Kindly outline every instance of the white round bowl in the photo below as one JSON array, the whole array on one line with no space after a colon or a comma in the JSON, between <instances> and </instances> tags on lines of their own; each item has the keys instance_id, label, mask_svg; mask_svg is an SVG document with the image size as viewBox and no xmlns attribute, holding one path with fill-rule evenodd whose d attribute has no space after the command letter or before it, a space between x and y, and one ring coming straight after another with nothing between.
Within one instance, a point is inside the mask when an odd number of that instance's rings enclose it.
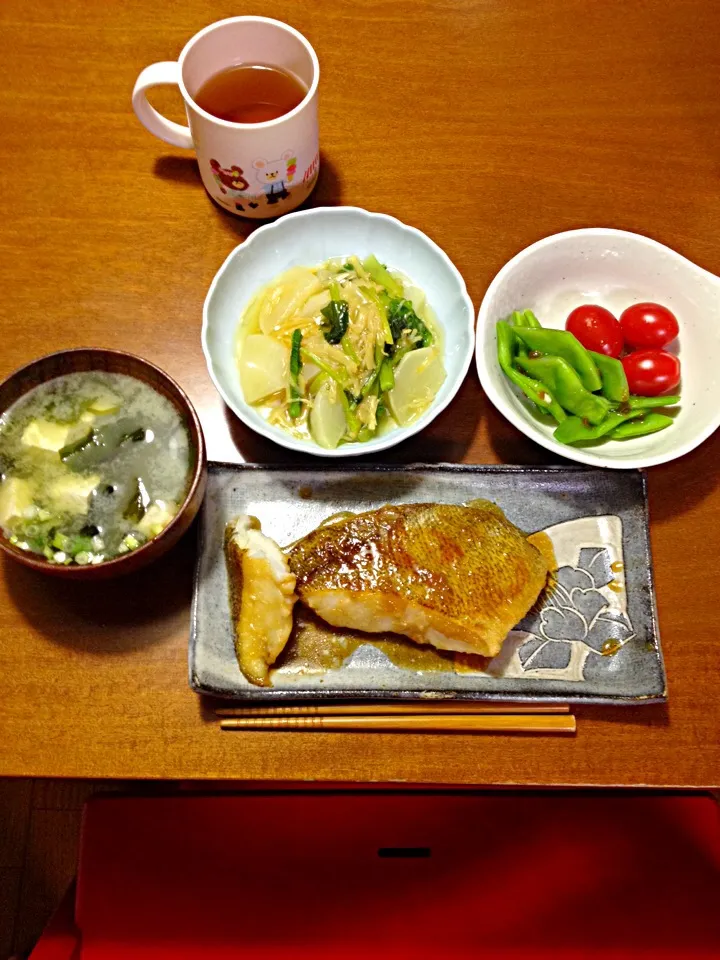
<instances>
[{"instance_id":1,"label":"white round bowl","mask_svg":"<svg viewBox=\"0 0 720 960\"><path fill-rule=\"evenodd\" d=\"M479 310L476 339L476 363L482 387L497 409L532 440L566 458L596 466L624 469L653 466L684 455L710 436L720 424L720 279L660 243L637 234L608 228L589 228L559 233L537 242L520 252L501 269L488 288ZM572 308L590 302L606 307L617 316L632 303L651 300L666 306L676 314L680 329L679 338L669 349L680 357L682 367L681 402L674 424L657 434L623 441L607 441L580 448L559 443L552 436L555 424L532 410L530 403L507 379L498 365L495 324L516 309L533 309L543 326L562 329Z\"/></svg>"},{"instance_id":2,"label":"white round bowl","mask_svg":"<svg viewBox=\"0 0 720 960\"><path fill-rule=\"evenodd\" d=\"M328 207L293 213L254 231L244 243L233 250L214 278L204 303L202 345L211 378L226 403L247 426L284 447L326 457L339 457L374 453L391 447L425 428L452 400L465 377L472 358L474 331L474 309L461 276L445 253L423 233L391 217L352 207ZM372 253L391 268L400 271L424 292L443 332L446 379L430 407L415 422L363 443L344 443L334 449L324 449L311 440L299 440L277 426L269 424L258 411L244 400L235 359L235 339L240 318L255 291L294 265L316 265L328 259L355 254L362 259Z\"/></svg>"}]
</instances>

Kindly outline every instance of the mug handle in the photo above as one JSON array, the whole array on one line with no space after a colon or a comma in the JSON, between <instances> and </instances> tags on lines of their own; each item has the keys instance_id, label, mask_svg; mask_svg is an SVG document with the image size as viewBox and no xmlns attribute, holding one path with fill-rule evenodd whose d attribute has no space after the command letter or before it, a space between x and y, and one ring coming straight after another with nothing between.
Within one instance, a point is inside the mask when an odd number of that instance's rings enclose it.
<instances>
[{"instance_id":1,"label":"mug handle","mask_svg":"<svg viewBox=\"0 0 720 960\"><path fill-rule=\"evenodd\" d=\"M179 85L179 62L156 62L143 69L137 79L132 96L132 105L137 117L149 132L171 145L187 149L194 149L194 144L188 127L169 120L163 116L147 101L146 91L154 86L165 85Z\"/></svg>"}]
</instances>

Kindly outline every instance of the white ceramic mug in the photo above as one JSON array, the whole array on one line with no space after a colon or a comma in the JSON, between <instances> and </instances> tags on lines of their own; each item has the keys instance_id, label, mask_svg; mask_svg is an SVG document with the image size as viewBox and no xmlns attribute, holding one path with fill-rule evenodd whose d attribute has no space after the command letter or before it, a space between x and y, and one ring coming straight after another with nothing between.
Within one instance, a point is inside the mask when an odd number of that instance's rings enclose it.
<instances>
[{"instance_id":1,"label":"white ceramic mug","mask_svg":"<svg viewBox=\"0 0 720 960\"><path fill-rule=\"evenodd\" d=\"M219 21L201 30L186 44L177 62L159 62L145 68L136 81L132 101L136 116L150 132L174 146L195 150L203 184L212 199L231 212L244 217L267 218L291 211L305 200L316 184L319 167L317 105L319 66L317 55L309 43L298 31L279 21L263 17L241 16ZM197 105L192 97L208 79L222 70L241 63L260 63L280 67L296 76L308 90L300 105L281 117L260 123L236 123L217 118ZM155 85L178 85L185 104L189 128L171 121L159 114L148 102L146 92Z\"/></svg>"}]
</instances>

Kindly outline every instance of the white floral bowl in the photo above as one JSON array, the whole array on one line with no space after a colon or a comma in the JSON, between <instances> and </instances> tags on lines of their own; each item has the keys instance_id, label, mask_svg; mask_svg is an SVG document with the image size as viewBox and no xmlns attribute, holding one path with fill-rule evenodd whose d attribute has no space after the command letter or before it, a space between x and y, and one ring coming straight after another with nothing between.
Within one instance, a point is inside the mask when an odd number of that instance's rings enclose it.
<instances>
[{"instance_id":1,"label":"white floral bowl","mask_svg":"<svg viewBox=\"0 0 720 960\"><path fill-rule=\"evenodd\" d=\"M474 335L474 309L461 276L445 253L423 233L391 217L352 207L323 208L293 213L254 231L244 243L233 250L214 278L204 303L202 344L210 376L225 402L247 426L284 447L326 457L339 457L374 453L393 446L426 427L452 400L465 377L472 358ZM267 422L259 411L244 400L235 360L235 339L239 320L253 293L280 273L296 265L314 265L331 258L355 254L362 258L372 253L423 289L443 331L446 378L431 406L411 425L393 430L384 435L362 443L344 443L334 449L324 449L310 439L302 440Z\"/></svg>"},{"instance_id":2,"label":"white floral bowl","mask_svg":"<svg viewBox=\"0 0 720 960\"><path fill-rule=\"evenodd\" d=\"M693 450L720 426L720 279L660 243L637 234L608 228L586 228L549 236L522 250L501 269L488 288L479 310L476 339L476 363L483 390L499 411L527 436L548 449L572 460L608 468L642 468L670 461ZM545 327L562 328L571 309L583 303L598 303L618 316L631 302L652 301L665 305L676 314L680 328L679 338L669 349L678 354L682 364L681 401L674 424L659 433L628 440L599 442L593 446L576 447L560 443L553 438L554 425L545 417L534 413L530 404L505 377L498 365L495 324L516 309L532 309Z\"/></svg>"}]
</instances>

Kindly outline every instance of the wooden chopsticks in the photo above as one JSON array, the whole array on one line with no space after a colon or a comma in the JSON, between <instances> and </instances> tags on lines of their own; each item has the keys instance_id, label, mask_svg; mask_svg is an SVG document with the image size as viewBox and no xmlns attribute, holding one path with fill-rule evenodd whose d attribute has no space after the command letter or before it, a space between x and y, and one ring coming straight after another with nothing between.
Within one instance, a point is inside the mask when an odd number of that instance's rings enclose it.
<instances>
[{"instance_id":1,"label":"wooden chopsticks","mask_svg":"<svg viewBox=\"0 0 720 960\"><path fill-rule=\"evenodd\" d=\"M360 703L292 705L282 706L260 706L219 708L214 712L220 717L299 716L325 716L396 715L401 714L422 715L430 713L435 714L564 714L570 713L568 704L500 703L492 703L469 701L420 701L407 703Z\"/></svg>"},{"instance_id":2,"label":"wooden chopsticks","mask_svg":"<svg viewBox=\"0 0 720 960\"><path fill-rule=\"evenodd\" d=\"M506 704L463 702L420 703L401 704L327 704L294 706L221 708L216 711L222 730L296 730L373 731L483 732L572 735L576 732L576 722L567 704Z\"/></svg>"}]
</instances>

